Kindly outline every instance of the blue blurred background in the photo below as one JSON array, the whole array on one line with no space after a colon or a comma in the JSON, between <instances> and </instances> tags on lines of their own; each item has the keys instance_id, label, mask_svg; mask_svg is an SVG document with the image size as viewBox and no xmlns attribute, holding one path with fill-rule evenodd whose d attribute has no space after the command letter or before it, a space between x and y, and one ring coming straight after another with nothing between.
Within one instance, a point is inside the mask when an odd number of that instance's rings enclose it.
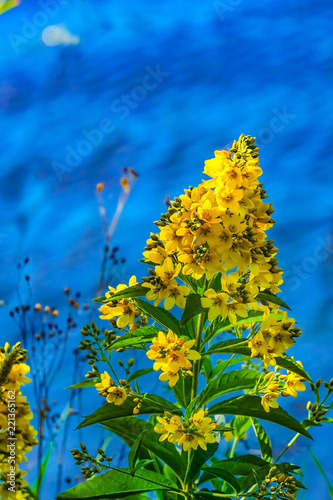
<instances>
[{"instance_id":1,"label":"blue blurred background","mask_svg":"<svg viewBox=\"0 0 333 500\"><path fill-rule=\"evenodd\" d=\"M117 267L113 284L127 281L131 275L144 276L144 268L138 262L154 220L159 218L166 194L175 196L201 180L204 160L213 156L214 150L226 147L242 133L257 136L265 186L274 204L277 223L268 237L275 239L285 279L282 296L290 305L303 334L292 353L301 360L313 378L332 378L333 219L332 174L333 99L332 95L333 5L329 0L259 1L232 0L160 2L138 1L42 0L37 2L22 0L21 4L0 16L0 130L2 143L0 181L0 290L1 344L20 340L20 331L8 314L18 303L15 290L18 280L17 263L29 256L28 270L35 301L58 307L62 316L65 302L61 292L65 284L80 292L87 303L95 294L103 252L104 238L95 195L96 182L105 182L104 196L109 219L116 207L122 166L133 166L140 176L124 209L112 242L127 262ZM302 438L286 457L305 467L308 492L299 495L300 499L326 500L330 495L307 450L308 440ZM77 330L70 342L65 364L51 392L56 410L59 414L69 398L64 388L71 382L72 351L81 338ZM329 425L313 432L315 440L311 445L333 482L331 459L332 430ZM52 456L43 498L55 498L58 449ZM284 407L302 420L307 396L302 395L296 400L283 400ZM100 402L93 389L88 389L89 397L83 394L84 415L96 409ZM265 426L273 431L273 444L278 450L288 442L288 432L281 437L280 428ZM64 478L80 474L66 450ZM94 452L101 435L88 432L84 439ZM120 443L114 439L109 447L116 460L122 460ZM35 457L33 453L27 467L30 482L35 477ZM78 432L70 432L67 447L78 447ZM136 360L136 368L149 366L144 358ZM79 328L88 320L83 313L77 324ZM69 428L77 426L76 416Z\"/></svg>"}]
</instances>

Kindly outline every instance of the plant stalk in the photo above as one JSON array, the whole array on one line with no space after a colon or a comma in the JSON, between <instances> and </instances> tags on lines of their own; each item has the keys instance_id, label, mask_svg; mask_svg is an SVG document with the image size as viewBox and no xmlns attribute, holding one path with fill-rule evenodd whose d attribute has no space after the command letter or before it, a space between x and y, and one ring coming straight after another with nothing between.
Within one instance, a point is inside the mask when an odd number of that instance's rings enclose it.
<instances>
[{"instance_id":1,"label":"plant stalk","mask_svg":"<svg viewBox=\"0 0 333 500\"><path fill-rule=\"evenodd\" d=\"M191 396L191 400L192 400L196 397L197 393L198 383L199 372L200 360L196 360L195 362L194 360L193 378L192 391ZM198 317L196 336L195 350L200 353L201 347L201 339L203 324L203 313L201 313Z\"/></svg>"}]
</instances>

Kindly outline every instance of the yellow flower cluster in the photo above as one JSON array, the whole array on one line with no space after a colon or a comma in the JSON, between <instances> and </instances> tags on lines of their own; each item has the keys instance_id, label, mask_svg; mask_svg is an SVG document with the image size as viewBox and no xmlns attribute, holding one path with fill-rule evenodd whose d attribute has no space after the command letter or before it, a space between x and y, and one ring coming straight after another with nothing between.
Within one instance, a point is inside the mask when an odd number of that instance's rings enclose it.
<instances>
[{"instance_id":1,"label":"yellow flower cluster","mask_svg":"<svg viewBox=\"0 0 333 500\"><path fill-rule=\"evenodd\" d=\"M29 404L20 389L23 384L30 382L30 379L25 376L30 369L24 362L27 358L26 353L21 347L20 342L11 348L7 342L5 347L0 349L0 498L5 499L22 499L27 497L24 488L28 486L27 482L23 478L26 473L19 468L20 463L27 461L25 454L31 450L34 445L39 444L35 438L37 431L29 424L33 417Z\"/></svg>"},{"instance_id":2,"label":"yellow flower cluster","mask_svg":"<svg viewBox=\"0 0 333 500\"><path fill-rule=\"evenodd\" d=\"M129 299L112 300L113 295L122 291L129 287L133 286L137 284L136 277L132 275L128 286L124 284L119 284L116 289L112 287L109 287L109 291L105 295L106 299L111 300L103 305L98 309L101 313L100 319L110 320L112 324L113 318L117 317L115 325L116 326L121 329L128 325L131 330L135 330L139 325L139 321L136 321L140 315L140 311L135 306L133 302Z\"/></svg>"},{"instance_id":3,"label":"yellow flower cluster","mask_svg":"<svg viewBox=\"0 0 333 500\"><path fill-rule=\"evenodd\" d=\"M264 383L258 392L265 392L261 399L261 403L265 411L269 412L271 408L278 408L279 406L277 400L281 394L284 397L290 396L297 397L297 391L302 392L306 390L306 387L304 383L305 379L298 374L288 371L286 375L282 375L277 372L269 372L266 374ZM302 367L301 361L296 362Z\"/></svg>"},{"instance_id":4,"label":"yellow flower cluster","mask_svg":"<svg viewBox=\"0 0 333 500\"><path fill-rule=\"evenodd\" d=\"M198 446L204 450L207 450L207 443L216 443L216 438L213 433L219 426L214 420L206 416L205 410L200 410L191 417L188 422L182 422L179 416L173 416L165 411L165 418L157 417L159 424L154 427L155 432L161 434L159 441L163 441L167 439L169 442L176 443L183 446L183 450L187 451L191 449L197 450Z\"/></svg>"},{"instance_id":5,"label":"yellow flower cluster","mask_svg":"<svg viewBox=\"0 0 333 500\"><path fill-rule=\"evenodd\" d=\"M151 277L143 278L150 290L147 294L147 300L155 300L155 304L165 299L164 308L170 308L175 304L183 308L185 304L184 298L189 292L176 281L177 276L189 276L199 281L204 275L209 281L218 273L222 273L221 290L217 292L212 288L206 291L202 303L203 307L210 307L209 319L213 319L219 314L229 317L230 321L235 322L237 315L246 317L248 304L254 301L259 291L268 289L274 293L279 291L278 287L282 282L281 271L275 258L277 251L272 241L267 241L265 231L271 227L274 221L271 216L273 209L271 203L263 203L266 195L258 178L262 173L258 163L258 149L254 143L254 138L242 135L239 140L235 141L230 151L215 151L215 158L205 161L205 172L211 179L205 181L197 187L191 187L173 201L167 213L156 223L160 228L160 234L151 234L144 253L146 261L154 264L155 269L150 270Z\"/></svg>"},{"instance_id":6,"label":"yellow flower cluster","mask_svg":"<svg viewBox=\"0 0 333 500\"><path fill-rule=\"evenodd\" d=\"M179 381L179 371L186 375L192 375L192 365L191 361L199 360L202 356L196 351L191 349L195 342L194 340L185 341L184 337L179 338L176 334L169 330L167 334L159 331L158 336L153 339L153 345L150 346L150 349L147 353L148 358L154 361L154 370L161 370L162 372L159 378L160 380L169 382L169 386L172 387Z\"/></svg>"},{"instance_id":7,"label":"yellow flower cluster","mask_svg":"<svg viewBox=\"0 0 333 500\"><path fill-rule=\"evenodd\" d=\"M273 316L266 318L261 324L260 329L256 335L249 341L249 346L251 350L251 356L254 357L261 356L266 366L268 364L274 366L276 365L275 357L283 355L285 350L294 345L296 336L297 338L300 334L300 330L298 328L294 328L295 320L287 317L287 313L277 310L281 314L283 314L283 319L279 320Z\"/></svg>"},{"instance_id":8,"label":"yellow flower cluster","mask_svg":"<svg viewBox=\"0 0 333 500\"><path fill-rule=\"evenodd\" d=\"M109 375L105 370L104 374L101 374L101 382L94 385L98 391L100 395L106 397L107 403L113 403L118 406L118 405L122 405L127 398L127 393L124 387L116 386L114 382Z\"/></svg>"}]
</instances>

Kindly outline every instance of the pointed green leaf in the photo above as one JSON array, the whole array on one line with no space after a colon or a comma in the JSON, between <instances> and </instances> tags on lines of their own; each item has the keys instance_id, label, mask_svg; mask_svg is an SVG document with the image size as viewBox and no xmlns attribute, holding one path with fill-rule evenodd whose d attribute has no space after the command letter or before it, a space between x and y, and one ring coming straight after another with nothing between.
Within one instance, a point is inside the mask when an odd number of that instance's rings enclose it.
<instances>
[{"instance_id":1,"label":"pointed green leaf","mask_svg":"<svg viewBox=\"0 0 333 500\"><path fill-rule=\"evenodd\" d=\"M269 437L264 429L260 424L255 418L251 418L254 430L258 440L261 452L262 458L262 459L267 461L268 462L272 462L273 456L272 448L271 443Z\"/></svg>"},{"instance_id":2,"label":"pointed green leaf","mask_svg":"<svg viewBox=\"0 0 333 500\"><path fill-rule=\"evenodd\" d=\"M138 370L133 373L133 375L132 373L128 379L128 381L129 383L147 374L154 372L153 368L146 368L144 369Z\"/></svg>"},{"instance_id":3,"label":"pointed green leaf","mask_svg":"<svg viewBox=\"0 0 333 500\"><path fill-rule=\"evenodd\" d=\"M168 311L160 307L156 307L149 303L140 299L134 299L134 301L137 306L142 312L155 321L166 328L169 329L178 335L182 335L184 333L182 329L179 321Z\"/></svg>"},{"instance_id":4,"label":"pointed green leaf","mask_svg":"<svg viewBox=\"0 0 333 500\"><path fill-rule=\"evenodd\" d=\"M183 377L181 374L180 377L178 381L174 387L173 386L172 390L178 402L183 408L187 408L190 403L191 399L191 394L192 378L190 377Z\"/></svg>"},{"instance_id":5,"label":"pointed green leaf","mask_svg":"<svg viewBox=\"0 0 333 500\"><path fill-rule=\"evenodd\" d=\"M128 456L129 467L131 471L134 471L137 460L139 455L140 449L145 432L145 430L143 430L136 439L130 449Z\"/></svg>"},{"instance_id":6,"label":"pointed green leaf","mask_svg":"<svg viewBox=\"0 0 333 500\"><path fill-rule=\"evenodd\" d=\"M233 435L239 438L243 436L249 428L250 427L252 423L250 418L242 415L239 415L232 419L230 423L230 427L233 428Z\"/></svg>"},{"instance_id":7,"label":"pointed green leaf","mask_svg":"<svg viewBox=\"0 0 333 500\"><path fill-rule=\"evenodd\" d=\"M66 388L69 389L79 389L89 387L95 387L96 384L100 382L100 379L98 378L93 378L91 379L87 379L75 384L68 387Z\"/></svg>"},{"instance_id":8,"label":"pointed green leaf","mask_svg":"<svg viewBox=\"0 0 333 500\"><path fill-rule=\"evenodd\" d=\"M132 415L134 408L138 405L133 400L135 396L129 396L122 405L117 406L112 403L107 403L88 416L84 418L83 422L77 427L80 428L95 424L102 424L106 421ZM145 394L140 409L140 414L163 414L165 410L176 415L182 415L181 410L176 406L162 398L156 395Z\"/></svg>"},{"instance_id":9,"label":"pointed green leaf","mask_svg":"<svg viewBox=\"0 0 333 500\"><path fill-rule=\"evenodd\" d=\"M215 366L212 371L212 378L216 377L220 372L224 372L229 366L246 361L249 358L245 356L239 356L241 357L236 357L232 359L231 358L223 361L219 360Z\"/></svg>"},{"instance_id":10,"label":"pointed green leaf","mask_svg":"<svg viewBox=\"0 0 333 500\"><path fill-rule=\"evenodd\" d=\"M218 448L218 443L213 443L207 444L207 450L202 450L199 446L197 450L192 450L189 457L189 462L184 481L185 484L189 484L195 480L199 474L202 467L216 452Z\"/></svg>"},{"instance_id":11,"label":"pointed green leaf","mask_svg":"<svg viewBox=\"0 0 333 500\"><path fill-rule=\"evenodd\" d=\"M183 325L189 321L189 320L207 310L201 306L201 295L195 293L191 293L186 299L186 303L184 311L179 324Z\"/></svg>"},{"instance_id":12,"label":"pointed green leaf","mask_svg":"<svg viewBox=\"0 0 333 500\"><path fill-rule=\"evenodd\" d=\"M253 469L257 469L269 464L269 463L254 455L237 455L232 458L223 460L213 464L211 467L206 465L202 467L203 472L210 472L210 467L219 468L229 472L234 475L241 476L251 474ZM200 484L202 481L200 477Z\"/></svg>"},{"instance_id":13,"label":"pointed green leaf","mask_svg":"<svg viewBox=\"0 0 333 500\"><path fill-rule=\"evenodd\" d=\"M177 486L171 481L160 474L151 471L143 470L136 472L133 478L129 469L116 469L96 476L58 495L56 499L85 499L90 500L95 499L112 499L116 500L128 494L141 493L160 490L178 490Z\"/></svg>"},{"instance_id":14,"label":"pointed green leaf","mask_svg":"<svg viewBox=\"0 0 333 500\"><path fill-rule=\"evenodd\" d=\"M299 375L305 379L311 381L311 379L308 373L295 361L290 357L285 354L281 357L275 357L277 365Z\"/></svg>"},{"instance_id":15,"label":"pointed green leaf","mask_svg":"<svg viewBox=\"0 0 333 500\"><path fill-rule=\"evenodd\" d=\"M257 396L244 395L244 396L235 397L222 402L217 403L209 408L209 414L212 415L226 414L237 415L243 415L258 418L275 423L284 427L290 429L307 437L312 439L310 435L302 425L294 418L281 408L271 408L269 412L266 412L261 404L261 398Z\"/></svg>"},{"instance_id":16,"label":"pointed green leaf","mask_svg":"<svg viewBox=\"0 0 333 500\"><path fill-rule=\"evenodd\" d=\"M175 445L167 441L159 442L160 435L154 431L154 425L134 416L119 419L111 420L103 422L104 426L119 436L130 446L131 446L139 434L143 431L145 431L141 444L141 449L146 450L152 453L170 467L180 478L184 478L185 472L185 465Z\"/></svg>"},{"instance_id":17,"label":"pointed green leaf","mask_svg":"<svg viewBox=\"0 0 333 500\"><path fill-rule=\"evenodd\" d=\"M234 391L246 389L250 389L254 387L261 374L253 370L238 370L234 371L230 371L222 374L216 378L210 381L200 394L198 402L198 406L202 406L208 402L219 397L224 394Z\"/></svg>"},{"instance_id":18,"label":"pointed green leaf","mask_svg":"<svg viewBox=\"0 0 333 500\"><path fill-rule=\"evenodd\" d=\"M141 282L140 283L133 286L125 288L125 289L118 292L116 292L111 296L108 299L104 296L93 299L93 301L106 303L110 302L114 300L127 299L135 298L136 297L145 296L146 294L149 290L147 287L143 287Z\"/></svg>"},{"instance_id":19,"label":"pointed green leaf","mask_svg":"<svg viewBox=\"0 0 333 500\"><path fill-rule=\"evenodd\" d=\"M246 323L252 324L257 322L261 322L263 319L263 312L255 310L249 310L247 318L239 318L235 324L231 324L227 316L222 321L219 317L210 324L207 329L204 335L204 340L206 341L210 340L214 337L219 333L223 331L227 330L241 324L248 324ZM269 317L270 316L275 317L280 320L284 318L282 313L270 313Z\"/></svg>"},{"instance_id":20,"label":"pointed green leaf","mask_svg":"<svg viewBox=\"0 0 333 500\"><path fill-rule=\"evenodd\" d=\"M154 337L158 335L159 331L162 329L154 326L145 326L135 330L127 332L118 339L111 344L111 348L114 349L130 346L130 347L151 342Z\"/></svg>"},{"instance_id":21,"label":"pointed green leaf","mask_svg":"<svg viewBox=\"0 0 333 500\"><path fill-rule=\"evenodd\" d=\"M92 300L92 301L100 303L104 303L110 301L110 299L106 299L105 295L103 296L97 297L93 299Z\"/></svg>"},{"instance_id":22,"label":"pointed green leaf","mask_svg":"<svg viewBox=\"0 0 333 500\"><path fill-rule=\"evenodd\" d=\"M210 356L211 354L224 353L230 353L235 354L246 355L251 356L251 351L248 345L248 340L244 339L232 339L228 340L214 344L206 353L200 353L204 356Z\"/></svg>"},{"instance_id":23,"label":"pointed green leaf","mask_svg":"<svg viewBox=\"0 0 333 500\"><path fill-rule=\"evenodd\" d=\"M240 485L238 481L235 476L226 470L225 470L220 467L215 467L214 465L210 467L209 467L201 477L200 480L200 484L202 484L207 481L208 481L213 477L211 476L215 476L222 479L232 486L232 487L238 494L240 491Z\"/></svg>"},{"instance_id":24,"label":"pointed green leaf","mask_svg":"<svg viewBox=\"0 0 333 500\"><path fill-rule=\"evenodd\" d=\"M262 292L259 292L256 298L257 300L270 302L278 305L286 309L291 310L287 304L282 300L278 297L268 290L266 290Z\"/></svg>"}]
</instances>

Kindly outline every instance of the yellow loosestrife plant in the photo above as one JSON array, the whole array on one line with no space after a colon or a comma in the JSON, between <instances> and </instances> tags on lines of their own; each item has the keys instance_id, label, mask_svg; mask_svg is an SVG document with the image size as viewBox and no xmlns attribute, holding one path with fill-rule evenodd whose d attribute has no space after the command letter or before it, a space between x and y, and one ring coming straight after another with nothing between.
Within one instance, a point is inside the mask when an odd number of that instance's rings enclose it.
<instances>
[{"instance_id":1,"label":"yellow loosestrife plant","mask_svg":"<svg viewBox=\"0 0 333 500\"><path fill-rule=\"evenodd\" d=\"M83 328L80 349L85 350L90 368L85 381L72 387L95 386L104 404L81 422L80 427L100 424L122 438L130 448L127 468L112 467L112 459L100 448L98 458L91 457L85 445L71 451L87 481L59 495L59 499L82 498L123 498L148 499L146 492L153 492L160 500L227 498L231 499L262 498L283 499L292 498L303 485L296 477L300 467L279 461L286 449L274 461L270 439L259 420L272 422L295 432L294 440L300 435L310 438L307 428L326 420L327 406L319 402L318 385L314 385L300 363L288 354L301 333L287 313L288 306L276 295L283 281L276 257L277 249L266 233L274 225L272 203L266 202L267 196L259 179L261 175L255 138L242 135L229 151L216 151L214 158L206 161L204 172L209 178L196 187L191 187L170 203L168 210L156 223L159 232L150 234L143 256L149 272L139 283L134 275L128 285L119 285L95 300L100 303L100 317L110 322L111 330L100 331L94 323ZM301 423L282 409L282 397L297 397L297 392L306 390L305 381L310 381L312 390L317 391L315 405L308 404L308 418ZM148 368L129 374L135 360L129 359L125 380L118 378L111 354L129 349L145 351ZM139 391L138 378L153 373L170 388L170 400ZM262 456L237 453L237 442L245 439L250 426L255 430ZM108 369L99 372L100 362ZM329 394L333 384L325 383Z\"/></svg>"}]
</instances>

